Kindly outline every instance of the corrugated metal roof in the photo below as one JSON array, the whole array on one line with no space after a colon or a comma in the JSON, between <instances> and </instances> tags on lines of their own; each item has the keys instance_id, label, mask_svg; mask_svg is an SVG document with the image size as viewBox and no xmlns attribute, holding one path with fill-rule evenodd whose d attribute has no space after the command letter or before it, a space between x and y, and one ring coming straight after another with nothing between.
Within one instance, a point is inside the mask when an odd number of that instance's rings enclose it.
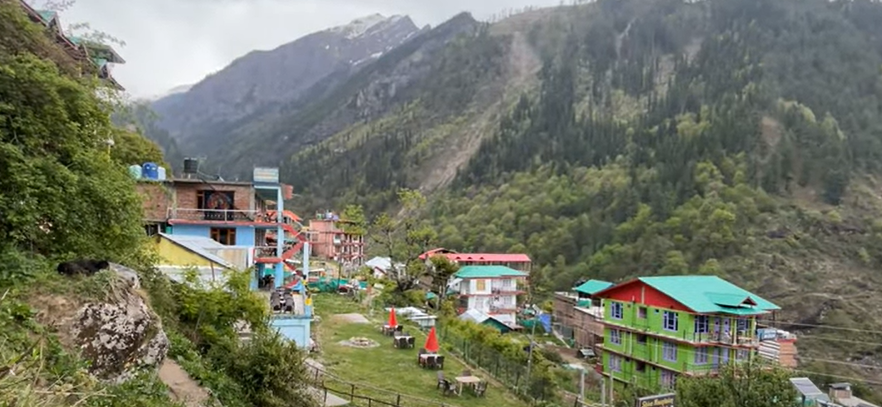
<instances>
[{"instance_id":1,"label":"corrugated metal roof","mask_svg":"<svg viewBox=\"0 0 882 407\"><path fill-rule=\"evenodd\" d=\"M479 324L485 321L491 317L477 309L469 309L459 316L459 319L467 321L471 321Z\"/></svg>"},{"instance_id":2,"label":"corrugated metal roof","mask_svg":"<svg viewBox=\"0 0 882 407\"><path fill-rule=\"evenodd\" d=\"M671 276L643 277L611 287L596 293L601 296L619 287L637 282L642 282L672 298L697 313L722 313L740 315L752 315L780 309L778 306L752 293L716 276L694 275L690 276ZM733 298L740 298L740 300L735 300L739 305L733 305ZM749 305L751 301L755 306Z\"/></svg>"},{"instance_id":3,"label":"corrugated metal roof","mask_svg":"<svg viewBox=\"0 0 882 407\"><path fill-rule=\"evenodd\" d=\"M230 246L223 245L209 238L201 236L177 235L171 235L160 233L160 236L189 250L213 262L232 269L233 265L228 262L224 259L210 252L209 249L228 249Z\"/></svg>"},{"instance_id":4,"label":"corrugated metal roof","mask_svg":"<svg viewBox=\"0 0 882 407\"><path fill-rule=\"evenodd\" d=\"M806 397L813 398L817 396L825 395L825 393L818 388L809 378L802 377L800 378L791 378L789 379L799 393Z\"/></svg>"},{"instance_id":5,"label":"corrugated metal roof","mask_svg":"<svg viewBox=\"0 0 882 407\"><path fill-rule=\"evenodd\" d=\"M454 274L454 277L461 279L478 278L488 278L511 277L527 277L526 273L503 266L473 266L461 267L458 272Z\"/></svg>"},{"instance_id":6,"label":"corrugated metal roof","mask_svg":"<svg viewBox=\"0 0 882 407\"><path fill-rule=\"evenodd\" d=\"M613 283L600 280L591 279L575 288L574 287L574 291L582 293L588 295L592 295L614 285Z\"/></svg>"}]
</instances>

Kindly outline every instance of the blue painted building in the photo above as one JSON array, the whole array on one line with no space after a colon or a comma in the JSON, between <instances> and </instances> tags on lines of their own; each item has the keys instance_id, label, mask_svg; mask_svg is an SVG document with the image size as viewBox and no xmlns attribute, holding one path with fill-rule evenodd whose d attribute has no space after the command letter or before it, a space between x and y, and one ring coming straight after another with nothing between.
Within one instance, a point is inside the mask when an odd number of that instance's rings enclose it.
<instances>
[{"instance_id":1,"label":"blue painted building","mask_svg":"<svg viewBox=\"0 0 882 407\"><path fill-rule=\"evenodd\" d=\"M257 289L267 275L273 276L273 287L283 286L295 270L286 262L299 253L304 244L295 215L289 211L284 210L284 200L291 197L291 188L278 182L278 168L255 168L252 182L235 182L211 179L198 173L191 159L185 163L185 173L180 177L165 179L140 178L139 189L145 197L144 204L147 233L151 235L161 232L170 235L207 237L223 245L251 248L253 269L252 288ZM232 261L238 265L242 261Z\"/></svg>"}]
</instances>

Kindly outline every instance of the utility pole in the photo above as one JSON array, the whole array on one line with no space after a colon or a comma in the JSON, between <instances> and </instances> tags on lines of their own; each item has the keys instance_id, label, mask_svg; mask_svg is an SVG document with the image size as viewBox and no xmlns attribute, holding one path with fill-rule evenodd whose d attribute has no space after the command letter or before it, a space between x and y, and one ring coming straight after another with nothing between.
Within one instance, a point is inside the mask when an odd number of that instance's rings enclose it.
<instances>
[{"instance_id":1,"label":"utility pole","mask_svg":"<svg viewBox=\"0 0 882 407\"><path fill-rule=\"evenodd\" d=\"M580 402L583 402L585 398L585 368L583 365L581 370L580 368L580 377L579 390L580 394L579 398Z\"/></svg>"},{"instance_id":2,"label":"utility pole","mask_svg":"<svg viewBox=\"0 0 882 407\"><path fill-rule=\"evenodd\" d=\"M536 325L538 321L538 315L534 309L533 325L532 325L530 337L530 343L528 357L528 361L526 378L527 382L526 382L529 389L531 375L532 359L534 343L534 337Z\"/></svg>"},{"instance_id":3,"label":"utility pole","mask_svg":"<svg viewBox=\"0 0 882 407\"><path fill-rule=\"evenodd\" d=\"M602 377L600 381L601 383L601 405L602 407L606 407L606 382L605 378Z\"/></svg>"}]
</instances>

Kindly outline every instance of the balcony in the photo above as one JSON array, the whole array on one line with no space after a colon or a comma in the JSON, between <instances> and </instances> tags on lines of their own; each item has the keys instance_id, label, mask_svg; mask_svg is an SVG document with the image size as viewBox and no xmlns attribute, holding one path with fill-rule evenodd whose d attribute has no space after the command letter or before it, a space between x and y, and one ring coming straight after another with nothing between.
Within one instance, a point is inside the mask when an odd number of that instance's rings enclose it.
<instances>
[{"instance_id":1,"label":"balcony","mask_svg":"<svg viewBox=\"0 0 882 407\"><path fill-rule=\"evenodd\" d=\"M651 336L691 343L714 344L720 344L732 346L745 346L754 347L759 346L760 341L754 333L749 331L729 332L710 332L706 333L694 332L686 333L663 330L656 332L650 331L648 323L644 320L633 325L626 325L624 321L613 319L604 319L604 324L614 329L644 333Z\"/></svg>"},{"instance_id":2,"label":"balcony","mask_svg":"<svg viewBox=\"0 0 882 407\"><path fill-rule=\"evenodd\" d=\"M277 246L258 246L254 248L255 252L255 258L276 258L280 256Z\"/></svg>"},{"instance_id":3,"label":"balcony","mask_svg":"<svg viewBox=\"0 0 882 407\"><path fill-rule=\"evenodd\" d=\"M275 223L276 220L271 218L265 211L251 210L220 210L198 209L177 209L169 208L168 213L168 219L176 220L195 221L224 222L246 222Z\"/></svg>"}]
</instances>

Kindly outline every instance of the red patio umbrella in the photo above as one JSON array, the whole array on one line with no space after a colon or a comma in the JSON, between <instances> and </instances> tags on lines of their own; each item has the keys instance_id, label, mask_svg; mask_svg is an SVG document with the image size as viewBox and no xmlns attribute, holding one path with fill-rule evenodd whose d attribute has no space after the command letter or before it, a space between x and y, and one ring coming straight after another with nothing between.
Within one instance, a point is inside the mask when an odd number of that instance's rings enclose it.
<instances>
[{"instance_id":1,"label":"red patio umbrella","mask_svg":"<svg viewBox=\"0 0 882 407\"><path fill-rule=\"evenodd\" d=\"M398 325L395 313L395 311L394 307L393 307L390 312L388 323L389 327L395 327Z\"/></svg>"},{"instance_id":2,"label":"red patio umbrella","mask_svg":"<svg viewBox=\"0 0 882 407\"><path fill-rule=\"evenodd\" d=\"M432 327L429 333L424 347L428 352L435 353L439 350L439 346L438 341L436 335L435 327Z\"/></svg>"}]
</instances>

